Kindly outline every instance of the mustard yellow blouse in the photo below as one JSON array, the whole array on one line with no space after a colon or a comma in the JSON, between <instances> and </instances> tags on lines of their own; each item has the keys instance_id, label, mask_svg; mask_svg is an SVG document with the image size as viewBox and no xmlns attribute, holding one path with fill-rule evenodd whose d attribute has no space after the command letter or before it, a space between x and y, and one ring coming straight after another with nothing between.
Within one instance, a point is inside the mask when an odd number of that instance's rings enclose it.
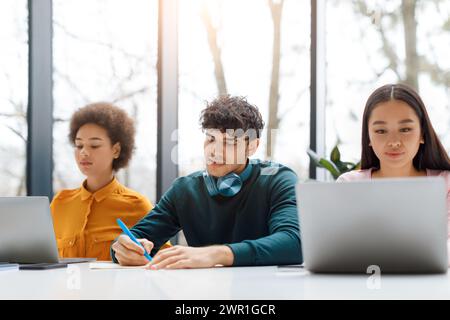
<instances>
[{"instance_id":1,"label":"mustard yellow blouse","mask_svg":"<svg viewBox=\"0 0 450 320\"><path fill-rule=\"evenodd\" d=\"M63 190L56 194L51 204L51 210L60 258L81 257L97 258L99 260L111 260L110 253L110 246L113 240L119 236L122 232L116 221L118 217L130 228L151 211L152 205L146 197L122 185L114 178L109 184L94 193L89 192L83 185L77 189Z\"/></svg>"}]
</instances>

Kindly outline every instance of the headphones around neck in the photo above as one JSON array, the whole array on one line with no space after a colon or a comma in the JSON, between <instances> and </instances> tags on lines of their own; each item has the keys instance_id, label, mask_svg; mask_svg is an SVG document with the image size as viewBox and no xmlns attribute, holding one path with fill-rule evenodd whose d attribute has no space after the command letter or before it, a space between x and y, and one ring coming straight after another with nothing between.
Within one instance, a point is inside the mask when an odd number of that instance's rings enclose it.
<instances>
[{"instance_id":1,"label":"headphones around neck","mask_svg":"<svg viewBox=\"0 0 450 320\"><path fill-rule=\"evenodd\" d=\"M235 173L230 173L224 176L217 179L209 175L206 169L203 173L204 180L209 194L211 196L221 195L225 197L231 197L239 193L241 189L244 182L251 176L252 170L252 165L250 160L243 172L239 175Z\"/></svg>"}]
</instances>

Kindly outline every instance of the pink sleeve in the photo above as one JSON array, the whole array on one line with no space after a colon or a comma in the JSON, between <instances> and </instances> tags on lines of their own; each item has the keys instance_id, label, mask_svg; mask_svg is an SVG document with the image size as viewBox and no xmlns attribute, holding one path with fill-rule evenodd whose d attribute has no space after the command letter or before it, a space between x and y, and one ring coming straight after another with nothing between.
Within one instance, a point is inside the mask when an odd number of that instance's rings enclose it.
<instances>
[{"instance_id":1,"label":"pink sleeve","mask_svg":"<svg viewBox=\"0 0 450 320\"><path fill-rule=\"evenodd\" d=\"M450 240L450 189L447 194L447 202L448 218L448 237Z\"/></svg>"},{"instance_id":2,"label":"pink sleeve","mask_svg":"<svg viewBox=\"0 0 450 320\"><path fill-rule=\"evenodd\" d=\"M449 245L450 243L450 171L442 171L440 172L436 172L437 174L435 175L442 177L446 180L447 186L447 203L448 221L448 231Z\"/></svg>"},{"instance_id":3,"label":"pink sleeve","mask_svg":"<svg viewBox=\"0 0 450 320\"><path fill-rule=\"evenodd\" d=\"M345 173L341 175L337 178L336 182L339 182L337 183L342 182L349 181L348 178L348 173Z\"/></svg>"},{"instance_id":4,"label":"pink sleeve","mask_svg":"<svg viewBox=\"0 0 450 320\"><path fill-rule=\"evenodd\" d=\"M448 220L448 237L450 242L450 172L448 171L446 171L444 177L446 178L447 184L447 202Z\"/></svg>"},{"instance_id":5,"label":"pink sleeve","mask_svg":"<svg viewBox=\"0 0 450 320\"><path fill-rule=\"evenodd\" d=\"M335 181L338 182L348 182L353 181L366 180L371 179L371 171L370 169L368 170L355 170L348 172L345 173L338 177L339 178Z\"/></svg>"}]
</instances>

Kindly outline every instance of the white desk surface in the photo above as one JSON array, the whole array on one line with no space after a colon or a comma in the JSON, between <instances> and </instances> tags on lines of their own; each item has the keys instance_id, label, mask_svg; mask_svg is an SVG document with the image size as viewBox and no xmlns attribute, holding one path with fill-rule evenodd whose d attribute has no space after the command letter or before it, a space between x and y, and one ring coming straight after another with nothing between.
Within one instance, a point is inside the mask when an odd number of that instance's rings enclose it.
<instances>
[{"instance_id":1,"label":"white desk surface","mask_svg":"<svg viewBox=\"0 0 450 320\"><path fill-rule=\"evenodd\" d=\"M88 264L69 265L69 268L37 271L0 271L0 299L186 299L190 300L195 299L313 299L450 299L450 273L438 275L381 275L380 289L371 289L374 283L369 280L370 275L328 275L312 274L302 269L279 269L275 266L271 267L243 267L183 270L142 270L134 269L112 270L90 270Z\"/></svg>"}]
</instances>

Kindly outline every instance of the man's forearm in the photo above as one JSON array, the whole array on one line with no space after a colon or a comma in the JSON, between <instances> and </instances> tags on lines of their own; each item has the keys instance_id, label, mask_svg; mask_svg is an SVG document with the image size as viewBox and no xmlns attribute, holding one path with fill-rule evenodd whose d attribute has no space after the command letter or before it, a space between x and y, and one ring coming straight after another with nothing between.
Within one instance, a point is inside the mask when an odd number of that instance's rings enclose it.
<instances>
[{"instance_id":1,"label":"man's forearm","mask_svg":"<svg viewBox=\"0 0 450 320\"><path fill-rule=\"evenodd\" d=\"M253 240L247 240L237 243L233 243L228 245L231 249L234 255L233 266L245 266L268 265L293 264L299 264L303 262L301 248L301 243L299 234L293 230L285 230L274 233L268 236Z\"/></svg>"}]
</instances>

